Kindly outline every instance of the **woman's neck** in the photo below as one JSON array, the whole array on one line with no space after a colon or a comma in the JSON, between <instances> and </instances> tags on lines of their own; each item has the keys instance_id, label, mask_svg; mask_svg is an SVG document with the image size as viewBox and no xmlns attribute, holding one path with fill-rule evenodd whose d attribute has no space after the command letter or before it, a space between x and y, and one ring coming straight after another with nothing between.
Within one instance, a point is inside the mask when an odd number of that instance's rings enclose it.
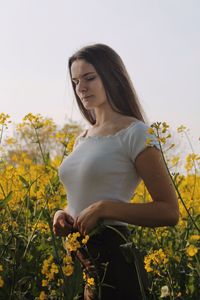
<instances>
[{"instance_id":1,"label":"woman's neck","mask_svg":"<svg viewBox=\"0 0 200 300\"><path fill-rule=\"evenodd\" d=\"M115 112L112 110L105 110L107 111L98 112L100 111L96 112L95 113L96 119L96 123L92 126L95 127L102 127L106 125L116 123L120 116L123 116L119 113Z\"/></svg>"}]
</instances>

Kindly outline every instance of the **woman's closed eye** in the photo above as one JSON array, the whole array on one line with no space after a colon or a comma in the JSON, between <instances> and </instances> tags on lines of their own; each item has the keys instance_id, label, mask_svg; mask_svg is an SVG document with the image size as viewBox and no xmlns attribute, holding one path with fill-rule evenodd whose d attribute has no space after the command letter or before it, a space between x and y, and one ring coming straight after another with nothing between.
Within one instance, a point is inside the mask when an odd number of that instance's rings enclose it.
<instances>
[{"instance_id":1,"label":"woman's closed eye","mask_svg":"<svg viewBox=\"0 0 200 300\"><path fill-rule=\"evenodd\" d=\"M91 81L95 79L97 77L95 76L89 76L91 77L86 77L85 80L87 81ZM78 85L80 81L78 80L73 80L73 83L76 85Z\"/></svg>"},{"instance_id":2,"label":"woman's closed eye","mask_svg":"<svg viewBox=\"0 0 200 300\"><path fill-rule=\"evenodd\" d=\"M87 81L91 81L96 78L95 77L95 76L89 76L91 77L87 77L86 79Z\"/></svg>"}]
</instances>

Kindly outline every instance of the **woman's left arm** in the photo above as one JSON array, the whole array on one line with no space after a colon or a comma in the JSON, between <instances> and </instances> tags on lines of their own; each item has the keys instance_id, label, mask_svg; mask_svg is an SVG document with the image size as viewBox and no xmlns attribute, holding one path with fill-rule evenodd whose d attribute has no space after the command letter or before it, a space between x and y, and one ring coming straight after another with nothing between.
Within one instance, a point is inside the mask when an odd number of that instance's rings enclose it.
<instances>
[{"instance_id":1,"label":"woman's left arm","mask_svg":"<svg viewBox=\"0 0 200 300\"><path fill-rule=\"evenodd\" d=\"M177 224L179 219L179 210L178 201L173 183L171 179L164 161L161 152L154 147L148 147L138 155L135 161L135 166L138 174L142 179L146 187L150 194L153 201L146 203L130 203L108 202L102 203L102 218L110 219L114 219L136 225L151 227L164 226L173 226Z\"/></svg>"},{"instance_id":2,"label":"woman's left arm","mask_svg":"<svg viewBox=\"0 0 200 300\"><path fill-rule=\"evenodd\" d=\"M104 219L116 220L135 225L151 227L166 226L173 226L177 224L179 219L179 211L178 200L175 191L175 189L160 151L154 147L148 147L138 155L135 161L135 166L138 174L142 179L152 198L152 202L144 203L127 203L116 201L104 200L94 203L82 211L75 221L74 226L79 229L82 233L87 233L96 225L99 220Z\"/></svg>"}]
</instances>

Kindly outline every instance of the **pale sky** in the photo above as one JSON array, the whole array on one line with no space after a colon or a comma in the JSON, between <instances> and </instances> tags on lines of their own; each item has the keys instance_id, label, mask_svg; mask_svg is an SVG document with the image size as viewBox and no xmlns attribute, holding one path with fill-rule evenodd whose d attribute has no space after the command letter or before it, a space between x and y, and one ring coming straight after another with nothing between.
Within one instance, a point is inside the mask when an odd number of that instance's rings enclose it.
<instances>
[{"instance_id":1,"label":"pale sky","mask_svg":"<svg viewBox=\"0 0 200 300\"><path fill-rule=\"evenodd\" d=\"M160 121L167 121L174 130L182 124L190 128L192 141L196 151L200 152L200 144L198 140L200 133L200 0L83 0L0 0L0 112L9 113L13 122L20 122L23 116L29 112L40 113L45 116L52 117L56 123L63 124L69 118L79 121L83 120L75 104L67 72L67 61L69 56L80 47L94 43L105 43L115 49L122 58L130 74L141 102L151 122Z\"/></svg>"}]
</instances>

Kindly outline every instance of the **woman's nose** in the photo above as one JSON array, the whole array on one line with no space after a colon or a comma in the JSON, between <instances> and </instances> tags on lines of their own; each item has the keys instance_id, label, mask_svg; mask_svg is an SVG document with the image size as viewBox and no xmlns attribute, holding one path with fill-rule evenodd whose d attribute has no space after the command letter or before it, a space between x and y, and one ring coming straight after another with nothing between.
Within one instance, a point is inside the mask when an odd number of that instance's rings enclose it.
<instances>
[{"instance_id":1,"label":"woman's nose","mask_svg":"<svg viewBox=\"0 0 200 300\"><path fill-rule=\"evenodd\" d=\"M81 93L87 91L87 87L85 83L83 82L79 82L77 89L79 93Z\"/></svg>"}]
</instances>

